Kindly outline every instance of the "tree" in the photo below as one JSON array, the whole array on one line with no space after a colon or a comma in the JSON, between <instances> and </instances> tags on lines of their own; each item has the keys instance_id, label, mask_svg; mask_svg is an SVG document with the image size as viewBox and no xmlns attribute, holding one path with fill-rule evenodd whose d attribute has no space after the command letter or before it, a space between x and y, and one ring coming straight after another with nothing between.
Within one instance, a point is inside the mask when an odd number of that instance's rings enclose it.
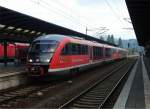
<instances>
[{"instance_id":1,"label":"tree","mask_svg":"<svg viewBox=\"0 0 150 109\"><path fill-rule=\"evenodd\" d=\"M107 40L107 42L114 44L115 44L114 36L112 35L108 35Z\"/></svg>"},{"instance_id":2,"label":"tree","mask_svg":"<svg viewBox=\"0 0 150 109\"><path fill-rule=\"evenodd\" d=\"M103 36L100 36L100 40L104 40Z\"/></svg>"},{"instance_id":3,"label":"tree","mask_svg":"<svg viewBox=\"0 0 150 109\"><path fill-rule=\"evenodd\" d=\"M119 38L118 45L119 47L123 48L122 40L123 39Z\"/></svg>"},{"instance_id":4,"label":"tree","mask_svg":"<svg viewBox=\"0 0 150 109\"><path fill-rule=\"evenodd\" d=\"M115 44L114 37L112 34L110 38L110 43Z\"/></svg>"},{"instance_id":5,"label":"tree","mask_svg":"<svg viewBox=\"0 0 150 109\"><path fill-rule=\"evenodd\" d=\"M128 48L130 48L130 43L128 41Z\"/></svg>"},{"instance_id":6,"label":"tree","mask_svg":"<svg viewBox=\"0 0 150 109\"><path fill-rule=\"evenodd\" d=\"M107 42L110 42L111 41L110 37L111 39L110 35L108 35L107 40Z\"/></svg>"}]
</instances>

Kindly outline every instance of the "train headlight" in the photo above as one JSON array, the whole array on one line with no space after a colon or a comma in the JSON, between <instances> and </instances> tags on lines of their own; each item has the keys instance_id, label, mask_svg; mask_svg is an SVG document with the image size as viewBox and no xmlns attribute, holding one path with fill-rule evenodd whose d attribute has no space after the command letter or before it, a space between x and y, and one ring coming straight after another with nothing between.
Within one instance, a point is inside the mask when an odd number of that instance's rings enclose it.
<instances>
[{"instance_id":1,"label":"train headlight","mask_svg":"<svg viewBox=\"0 0 150 109\"><path fill-rule=\"evenodd\" d=\"M49 62L49 59L44 60L47 62Z\"/></svg>"},{"instance_id":2,"label":"train headlight","mask_svg":"<svg viewBox=\"0 0 150 109\"><path fill-rule=\"evenodd\" d=\"M33 60L31 59L29 59L29 62L33 62Z\"/></svg>"},{"instance_id":3,"label":"train headlight","mask_svg":"<svg viewBox=\"0 0 150 109\"><path fill-rule=\"evenodd\" d=\"M36 62L39 62L41 60L37 59L36 58Z\"/></svg>"},{"instance_id":4,"label":"train headlight","mask_svg":"<svg viewBox=\"0 0 150 109\"><path fill-rule=\"evenodd\" d=\"M44 62L48 63L49 61L49 59L43 59L43 63Z\"/></svg>"}]
</instances>

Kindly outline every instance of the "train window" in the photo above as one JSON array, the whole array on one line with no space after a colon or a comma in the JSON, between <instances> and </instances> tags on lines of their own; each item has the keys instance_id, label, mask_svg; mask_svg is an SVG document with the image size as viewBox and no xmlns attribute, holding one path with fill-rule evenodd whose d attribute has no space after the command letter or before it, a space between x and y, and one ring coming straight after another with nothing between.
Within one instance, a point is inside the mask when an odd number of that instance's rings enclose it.
<instances>
[{"instance_id":1,"label":"train window","mask_svg":"<svg viewBox=\"0 0 150 109\"><path fill-rule=\"evenodd\" d=\"M84 45L82 45L82 50L81 54L83 55L88 54L88 46Z\"/></svg>"},{"instance_id":2,"label":"train window","mask_svg":"<svg viewBox=\"0 0 150 109\"><path fill-rule=\"evenodd\" d=\"M78 53L78 45L73 43L72 42L71 54L73 55L77 55Z\"/></svg>"},{"instance_id":3,"label":"train window","mask_svg":"<svg viewBox=\"0 0 150 109\"><path fill-rule=\"evenodd\" d=\"M73 44L72 49L72 54L79 55L84 55L88 53L88 47L85 45L77 44Z\"/></svg>"},{"instance_id":4,"label":"train window","mask_svg":"<svg viewBox=\"0 0 150 109\"><path fill-rule=\"evenodd\" d=\"M82 54L82 45L78 44L77 47L78 45L78 53L79 55Z\"/></svg>"},{"instance_id":5,"label":"train window","mask_svg":"<svg viewBox=\"0 0 150 109\"><path fill-rule=\"evenodd\" d=\"M116 53L116 49L112 48L112 52L113 54Z\"/></svg>"},{"instance_id":6,"label":"train window","mask_svg":"<svg viewBox=\"0 0 150 109\"><path fill-rule=\"evenodd\" d=\"M85 54L88 54L88 46L85 46Z\"/></svg>"},{"instance_id":7,"label":"train window","mask_svg":"<svg viewBox=\"0 0 150 109\"><path fill-rule=\"evenodd\" d=\"M69 43L68 45L67 43L63 49L61 54L63 55L67 55L71 54L71 44Z\"/></svg>"},{"instance_id":8,"label":"train window","mask_svg":"<svg viewBox=\"0 0 150 109\"><path fill-rule=\"evenodd\" d=\"M101 47L93 47L93 57L94 59L98 59L102 57L103 57L103 48Z\"/></svg>"},{"instance_id":9,"label":"train window","mask_svg":"<svg viewBox=\"0 0 150 109\"><path fill-rule=\"evenodd\" d=\"M79 52L80 48L81 48L79 44L72 43L68 43L68 45L67 43L63 49L61 54L64 55L75 55L79 54Z\"/></svg>"},{"instance_id":10,"label":"train window","mask_svg":"<svg viewBox=\"0 0 150 109\"><path fill-rule=\"evenodd\" d=\"M83 55L88 54L88 46L79 44L71 43L68 44L67 43L63 49L61 54L64 55Z\"/></svg>"},{"instance_id":11,"label":"train window","mask_svg":"<svg viewBox=\"0 0 150 109\"><path fill-rule=\"evenodd\" d=\"M33 42L29 50L29 52L34 52L39 53L37 52L42 53L54 52L57 47L58 43L59 42L53 41L48 41L42 40L44 41L39 41Z\"/></svg>"},{"instance_id":12,"label":"train window","mask_svg":"<svg viewBox=\"0 0 150 109\"><path fill-rule=\"evenodd\" d=\"M61 53L61 55L66 55L68 50L68 48L66 44Z\"/></svg>"},{"instance_id":13,"label":"train window","mask_svg":"<svg viewBox=\"0 0 150 109\"><path fill-rule=\"evenodd\" d=\"M105 56L107 57L111 57L111 48L106 48L105 51Z\"/></svg>"}]
</instances>

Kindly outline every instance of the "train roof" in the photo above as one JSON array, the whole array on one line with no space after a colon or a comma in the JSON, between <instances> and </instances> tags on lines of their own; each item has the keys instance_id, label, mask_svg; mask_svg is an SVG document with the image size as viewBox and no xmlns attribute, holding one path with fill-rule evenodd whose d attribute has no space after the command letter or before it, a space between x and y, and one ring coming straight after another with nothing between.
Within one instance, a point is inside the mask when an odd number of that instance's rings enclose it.
<instances>
[{"instance_id":1,"label":"train roof","mask_svg":"<svg viewBox=\"0 0 150 109\"><path fill-rule=\"evenodd\" d=\"M111 46L107 44L102 44L98 42L94 41L90 41L85 39L74 36L65 35L55 34L51 34L47 35L44 35L37 38L32 42L34 42L40 40L54 40L60 42L66 38L72 42L80 43L85 44L96 46L102 46L110 48L113 48L126 51L126 49L121 48L113 46Z\"/></svg>"},{"instance_id":2,"label":"train roof","mask_svg":"<svg viewBox=\"0 0 150 109\"><path fill-rule=\"evenodd\" d=\"M59 41L59 42L63 40L66 36L65 35L51 34L47 34L49 35L44 35L37 38L32 42L34 42L40 40L52 40Z\"/></svg>"}]
</instances>

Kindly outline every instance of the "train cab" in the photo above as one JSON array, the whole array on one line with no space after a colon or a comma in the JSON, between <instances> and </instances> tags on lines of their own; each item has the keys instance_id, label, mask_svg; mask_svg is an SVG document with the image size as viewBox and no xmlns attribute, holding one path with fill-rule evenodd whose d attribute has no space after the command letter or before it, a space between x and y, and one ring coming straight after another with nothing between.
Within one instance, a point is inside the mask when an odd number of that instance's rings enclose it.
<instances>
[{"instance_id":1,"label":"train cab","mask_svg":"<svg viewBox=\"0 0 150 109\"><path fill-rule=\"evenodd\" d=\"M57 37L54 35L49 38L49 36L40 37L33 41L29 49L28 56L28 65L29 73L32 75L45 75L43 74L47 73L49 66L49 64L55 52L55 51L59 44L61 40L61 39Z\"/></svg>"}]
</instances>

